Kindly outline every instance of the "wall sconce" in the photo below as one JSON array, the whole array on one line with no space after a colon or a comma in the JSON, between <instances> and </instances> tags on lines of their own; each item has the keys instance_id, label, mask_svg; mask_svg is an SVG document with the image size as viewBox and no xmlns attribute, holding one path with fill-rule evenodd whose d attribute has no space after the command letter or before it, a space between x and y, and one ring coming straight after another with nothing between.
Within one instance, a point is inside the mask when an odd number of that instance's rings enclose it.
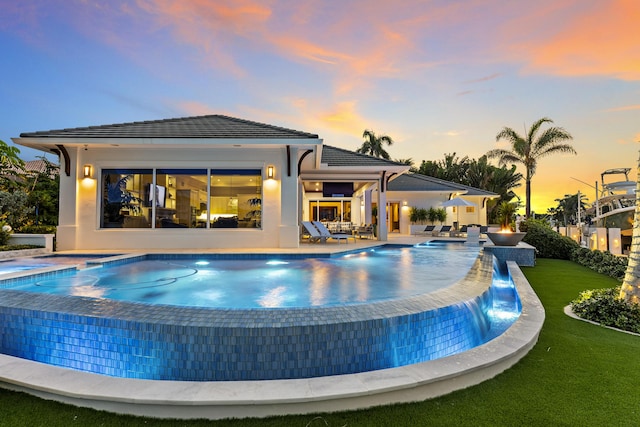
<instances>
[{"instance_id":1,"label":"wall sconce","mask_svg":"<svg viewBox=\"0 0 640 427\"><path fill-rule=\"evenodd\" d=\"M274 172L274 167L273 165L269 165L268 167L267 165L267 179L274 179L274 175L275 171Z\"/></svg>"},{"instance_id":2,"label":"wall sconce","mask_svg":"<svg viewBox=\"0 0 640 427\"><path fill-rule=\"evenodd\" d=\"M83 167L83 177L86 178L91 178L92 172L92 166L89 164L85 164Z\"/></svg>"},{"instance_id":3,"label":"wall sconce","mask_svg":"<svg viewBox=\"0 0 640 427\"><path fill-rule=\"evenodd\" d=\"M406 201L404 201L402 202L403 206L407 206L408 204L408 202Z\"/></svg>"}]
</instances>

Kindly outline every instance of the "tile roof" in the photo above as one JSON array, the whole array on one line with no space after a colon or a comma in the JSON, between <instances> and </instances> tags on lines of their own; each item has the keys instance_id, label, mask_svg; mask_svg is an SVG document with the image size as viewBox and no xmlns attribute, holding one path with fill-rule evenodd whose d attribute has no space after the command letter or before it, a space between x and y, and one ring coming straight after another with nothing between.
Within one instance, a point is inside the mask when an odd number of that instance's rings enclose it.
<instances>
[{"instance_id":1,"label":"tile roof","mask_svg":"<svg viewBox=\"0 0 640 427\"><path fill-rule=\"evenodd\" d=\"M398 177L389 183L388 188L389 191L430 191L453 192L467 191L463 195L472 196L479 196L496 197L498 194L488 191L461 184L455 183L437 178L420 174L412 173L408 173Z\"/></svg>"},{"instance_id":2,"label":"tile roof","mask_svg":"<svg viewBox=\"0 0 640 427\"><path fill-rule=\"evenodd\" d=\"M22 133L20 138L212 138L235 139L293 139L310 138L317 139L319 135L222 115L208 115L202 116L125 123L34 132Z\"/></svg>"},{"instance_id":3,"label":"tile roof","mask_svg":"<svg viewBox=\"0 0 640 427\"><path fill-rule=\"evenodd\" d=\"M348 167L355 166L378 166L382 167L395 166L405 166L409 169L409 166L396 162L379 158L369 155L359 153L327 145L323 145L322 152L322 158L321 162L326 164L331 167L342 166Z\"/></svg>"},{"instance_id":4,"label":"tile roof","mask_svg":"<svg viewBox=\"0 0 640 427\"><path fill-rule=\"evenodd\" d=\"M26 172L30 172L43 173L45 172L47 167L47 163L43 160L32 160L30 161L25 161L24 164L24 168ZM54 164L55 167L58 168L58 166Z\"/></svg>"}]
</instances>

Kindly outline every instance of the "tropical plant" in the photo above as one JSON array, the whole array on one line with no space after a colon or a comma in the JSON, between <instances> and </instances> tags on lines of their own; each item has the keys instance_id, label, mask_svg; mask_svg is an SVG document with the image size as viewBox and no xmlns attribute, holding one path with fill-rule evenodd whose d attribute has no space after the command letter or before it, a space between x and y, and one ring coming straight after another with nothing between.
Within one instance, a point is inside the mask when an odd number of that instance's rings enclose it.
<instances>
[{"instance_id":1,"label":"tropical plant","mask_svg":"<svg viewBox=\"0 0 640 427\"><path fill-rule=\"evenodd\" d=\"M438 212L435 208L431 207L430 207L427 212L427 218L432 224L436 221L438 220L439 216Z\"/></svg>"},{"instance_id":2,"label":"tropical plant","mask_svg":"<svg viewBox=\"0 0 640 427\"><path fill-rule=\"evenodd\" d=\"M525 168L525 181L526 203L525 214L527 218L531 216L531 179L535 174L538 162L542 158L557 153L569 153L576 154L575 150L571 145L563 142L574 139L569 132L560 127L550 127L538 134L541 130L542 125L554 122L550 119L545 117L535 122L528 131L525 138L509 127L504 127L496 136L496 142L504 139L511 144L511 149L497 149L491 150L486 154L490 158L499 158L499 165L516 164L523 164Z\"/></svg>"},{"instance_id":3,"label":"tropical plant","mask_svg":"<svg viewBox=\"0 0 640 427\"><path fill-rule=\"evenodd\" d=\"M521 185L522 175L516 171L515 164L508 168L504 165L500 167L489 164L487 156L482 156L476 160L465 156L461 158L454 153L446 154L443 160L435 161L423 161L417 173L493 192L498 194L499 198L487 201L487 219L489 223L497 223L497 205L504 201L509 202L518 197L514 190Z\"/></svg>"},{"instance_id":4,"label":"tropical plant","mask_svg":"<svg viewBox=\"0 0 640 427\"><path fill-rule=\"evenodd\" d=\"M411 223L418 224L423 224L428 218L428 210L421 208L411 207L409 215L409 219Z\"/></svg>"},{"instance_id":5,"label":"tropical plant","mask_svg":"<svg viewBox=\"0 0 640 427\"><path fill-rule=\"evenodd\" d=\"M12 232L12 227L5 222L4 221L0 221L0 246L6 246L9 240L10 236Z\"/></svg>"},{"instance_id":6,"label":"tropical plant","mask_svg":"<svg viewBox=\"0 0 640 427\"><path fill-rule=\"evenodd\" d=\"M124 218L120 210L127 209L135 214L139 213L142 200L126 189L127 181L132 178L132 175L123 176L112 182L112 175L105 175L103 199L105 215L108 222L119 222Z\"/></svg>"},{"instance_id":7,"label":"tropical plant","mask_svg":"<svg viewBox=\"0 0 640 427\"><path fill-rule=\"evenodd\" d=\"M54 226L58 224L59 201L59 179L58 166L48 161L43 156L40 160L44 161L45 167L43 171L32 174L27 177L26 184L29 188L28 193L28 205L34 207L33 213L29 218L28 223L24 226L20 228L20 232L24 232L26 227L42 225L50 226Z\"/></svg>"},{"instance_id":8,"label":"tropical plant","mask_svg":"<svg viewBox=\"0 0 640 427\"><path fill-rule=\"evenodd\" d=\"M439 208L435 210L437 218L437 219L440 223L444 223L446 221L447 217L447 213L445 209L443 208Z\"/></svg>"},{"instance_id":9,"label":"tropical plant","mask_svg":"<svg viewBox=\"0 0 640 427\"><path fill-rule=\"evenodd\" d=\"M549 209L553 215L555 219L565 226L577 223L578 201L580 197L580 211L585 212L586 208L585 201L581 195L579 193L571 195L566 195L561 199L555 199L558 205L554 210Z\"/></svg>"},{"instance_id":10,"label":"tropical plant","mask_svg":"<svg viewBox=\"0 0 640 427\"><path fill-rule=\"evenodd\" d=\"M514 203L503 202L498 205L497 210L498 218L501 229L510 229L513 218L518 209L518 205Z\"/></svg>"},{"instance_id":11,"label":"tropical plant","mask_svg":"<svg viewBox=\"0 0 640 427\"><path fill-rule=\"evenodd\" d=\"M29 218L32 214L35 208L28 203L28 196L26 192L22 190L16 190L12 191L0 191L0 219L14 228L18 229L23 226L28 224Z\"/></svg>"},{"instance_id":12,"label":"tropical plant","mask_svg":"<svg viewBox=\"0 0 640 427\"><path fill-rule=\"evenodd\" d=\"M18 157L20 152L17 147L9 145L0 139L0 190L11 191L21 187L17 178L21 177L24 172L24 161Z\"/></svg>"},{"instance_id":13,"label":"tropical plant","mask_svg":"<svg viewBox=\"0 0 640 427\"><path fill-rule=\"evenodd\" d=\"M250 209L247 213L247 217L254 219L256 222L256 227L261 227L261 223L262 209L261 210L262 199L259 197L255 197L247 200L248 206L249 204Z\"/></svg>"},{"instance_id":14,"label":"tropical plant","mask_svg":"<svg viewBox=\"0 0 640 427\"><path fill-rule=\"evenodd\" d=\"M384 144L390 146L394 142L390 136L386 135L376 135L374 131L366 129L363 133L363 137L365 140L360 148L357 149L356 152L370 155L388 160L390 160L390 156L384 148Z\"/></svg>"},{"instance_id":15,"label":"tropical plant","mask_svg":"<svg viewBox=\"0 0 640 427\"><path fill-rule=\"evenodd\" d=\"M467 173L471 160L466 156L461 159L455 153L445 153L445 159L438 161L423 161L417 172L426 175L449 181L467 185Z\"/></svg>"},{"instance_id":16,"label":"tropical plant","mask_svg":"<svg viewBox=\"0 0 640 427\"><path fill-rule=\"evenodd\" d=\"M411 167L410 170L410 171L414 172L417 170L414 165L414 160L411 158L408 158L404 159L393 159L394 162L403 164Z\"/></svg>"}]
</instances>

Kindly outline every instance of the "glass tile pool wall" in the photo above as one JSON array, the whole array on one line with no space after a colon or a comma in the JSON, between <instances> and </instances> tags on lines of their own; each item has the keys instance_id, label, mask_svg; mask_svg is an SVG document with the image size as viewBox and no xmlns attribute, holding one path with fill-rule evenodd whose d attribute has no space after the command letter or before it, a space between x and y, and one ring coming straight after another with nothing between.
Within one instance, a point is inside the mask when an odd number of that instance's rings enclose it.
<instances>
[{"instance_id":1,"label":"glass tile pool wall","mask_svg":"<svg viewBox=\"0 0 640 427\"><path fill-rule=\"evenodd\" d=\"M450 355L475 347L483 342L490 328L490 321L485 314L492 304L491 284L493 271L493 256L481 254L466 279L442 291L405 299L339 307L285 309L256 309L242 310L150 305L80 297L71 297L3 290L0 311L1 353L64 367L118 377L163 380L218 381L303 378L353 373L406 365Z\"/></svg>"}]
</instances>

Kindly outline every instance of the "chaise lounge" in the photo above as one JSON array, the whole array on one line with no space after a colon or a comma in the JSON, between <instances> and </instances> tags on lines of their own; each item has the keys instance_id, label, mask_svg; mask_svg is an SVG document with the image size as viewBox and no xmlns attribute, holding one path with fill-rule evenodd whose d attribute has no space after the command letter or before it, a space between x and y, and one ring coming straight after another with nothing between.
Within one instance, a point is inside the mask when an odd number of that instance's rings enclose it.
<instances>
[{"instance_id":1,"label":"chaise lounge","mask_svg":"<svg viewBox=\"0 0 640 427\"><path fill-rule=\"evenodd\" d=\"M332 234L326 226L322 222L318 221L313 221L312 223L317 229L320 234L320 236L326 240L331 239L335 239L339 241L344 240L347 244L349 238L353 238L355 243L355 236L347 234L341 233L336 233Z\"/></svg>"}]
</instances>

